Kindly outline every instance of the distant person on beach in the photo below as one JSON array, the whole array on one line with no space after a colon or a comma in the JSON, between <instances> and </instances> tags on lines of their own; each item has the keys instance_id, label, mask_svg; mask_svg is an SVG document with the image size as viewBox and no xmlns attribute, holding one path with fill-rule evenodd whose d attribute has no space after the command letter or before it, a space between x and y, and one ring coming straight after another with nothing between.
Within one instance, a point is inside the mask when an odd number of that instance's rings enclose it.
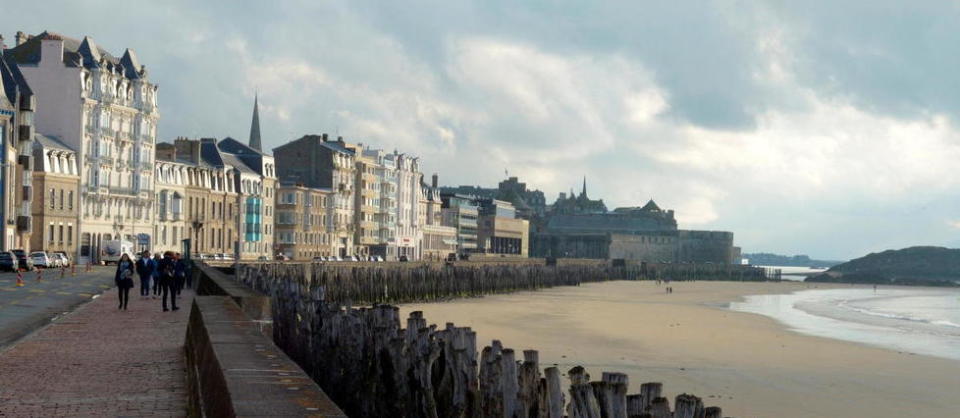
<instances>
[{"instance_id":1,"label":"distant person on beach","mask_svg":"<svg viewBox=\"0 0 960 418\"><path fill-rule=\"evenodd\" d=\"M175 272L175 263L172 252L167 251L158 264L159 276L159 281L162 294L161 299L164 312L171 310L175 311L179 309L176 305ZM167 300L169 294L171 309L167 309Z\"/></svg>"},{"instance_id":2,"label":"distant person on beach","mask_svg":"<svg viewBox=\"0 0 960 418\"><path fill-rule=\"evenodd\" d=\"M121 257L117 264L117 270L115 276L115 282L118 288L119 302L118 310L122 309L126 312L129 299L129 290L134 286L133 277L135 268L134 263L130 258L128 254L124 253Z\"/></svg>"},{"instance_id":3,"label":"distant person on beach","mask_svg":"<svg viewBox=\"0 0 960 418\"><path fill-rule=\"evenodd\" d=\"M140 279L141 288L140 293L141 299L150 298L151 282L156 267L152 259L151 259L149 251L144 250L141 257L136 263L136 272Z\"/></svg>"}]
</instances>

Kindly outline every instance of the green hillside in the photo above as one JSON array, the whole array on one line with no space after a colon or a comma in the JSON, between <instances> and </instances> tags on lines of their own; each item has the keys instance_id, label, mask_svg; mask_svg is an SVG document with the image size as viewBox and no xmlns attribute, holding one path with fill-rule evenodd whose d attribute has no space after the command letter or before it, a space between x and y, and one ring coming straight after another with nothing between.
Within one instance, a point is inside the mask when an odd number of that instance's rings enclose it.
<instances>
[{"instance_id":1,"label":"green hillside","mask_svg":"<svg viewBox=\"0 0 960 418\"><path fill-rule=\"evenodd\" d=\"M914 285L939 286L960 286L960 249L952 249L941 247L919 246L896 250L891 250L875 253L837 265L820 275L808 277L806 281Z\"/></svg>"}]
</instances>

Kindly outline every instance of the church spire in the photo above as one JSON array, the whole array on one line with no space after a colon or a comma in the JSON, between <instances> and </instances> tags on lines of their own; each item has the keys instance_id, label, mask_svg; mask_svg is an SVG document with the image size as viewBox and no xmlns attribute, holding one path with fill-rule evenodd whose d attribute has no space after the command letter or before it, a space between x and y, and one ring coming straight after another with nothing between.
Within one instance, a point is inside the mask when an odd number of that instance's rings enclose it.
<instances>
[{"instance_id":1,"label":"church spire","mask_svg":"<svg viewBox=\"0 0 960 418\"><path fill-rule=\"evenodd\" d=\"M258 151L262 151L259 119L258 108L258 94L255 94L255 100L252 121L249 142L249 146L257 150Z\"/></svg>"},{"instance_id":2,"label":"church spire","mask_svg":"<svg viewBox=\"0 0 960 418\"><path fill-rule=\"evenodd\" d=\"M582 192L582 196L586 197L587 195L587 189L586 180L586 176L584 176L583 181Z\"/></svg>"}]
</instances>

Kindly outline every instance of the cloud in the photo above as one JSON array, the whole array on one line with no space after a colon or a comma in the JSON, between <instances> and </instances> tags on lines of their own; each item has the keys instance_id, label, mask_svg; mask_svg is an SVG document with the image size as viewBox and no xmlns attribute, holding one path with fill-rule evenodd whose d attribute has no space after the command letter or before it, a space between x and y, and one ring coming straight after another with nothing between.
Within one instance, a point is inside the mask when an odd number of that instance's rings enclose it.
<instances>
[{"instance_id":1,"label":"cloud","mask_svg":"<svg viewBox=\"0 0 960 418\"><path fill-rule=\"evenodd\" d=\"M132 46L160 86L161 137L208 136L246 138L254 91L259 91L264 145L271 148L307 133L326 132L369 144L422 156L427 171L439 173L443 183L495 185L506 170L553 197L587 179L591 197L603 197L609 206L643 205L648 198L676 211L683 227L735 230L737 242L749 250L801 252L824 258L855 257L865 252L917 244L956 243L955 221L960 192L954 165L960 155L958 54L951 52L960 40L954 24L960 11L955 2L852 1L848 2L674 2L642 3L633 1L522 3L500 0L458 2L440 7L422 0L386 3L369 0L248 4L239 9L230 1L133 4L103 0L96 6L65 1L23 4L0 16L0 27L37 33L48 28L75 37L89 35L115 55ZM88 26L104 9L111 9L113 25Z\"/></svg>"}]
</instances>

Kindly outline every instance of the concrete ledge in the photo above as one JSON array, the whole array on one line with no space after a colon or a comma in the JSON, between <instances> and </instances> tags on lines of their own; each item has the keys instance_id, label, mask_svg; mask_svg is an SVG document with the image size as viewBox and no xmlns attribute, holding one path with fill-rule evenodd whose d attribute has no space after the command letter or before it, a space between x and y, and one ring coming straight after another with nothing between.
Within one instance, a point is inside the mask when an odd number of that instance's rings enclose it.
<instances>
[{"instance_id":1,"label":"concrete ledge","mask_svg":"<svg viewBox=\"0 0 960 418\"><path fill-rule=\"evenodd\" d=\"M197 296L192 304L186 339L186 350L191 416L292 416L347 417L308 376L261 332L256 321L250 320L231 298L226 296Z\"/></svg>"},{"instance_id":2,"label":"concrete ledge","mask_svg":"<svg viewBox=\"0 0 960 418\"><path fill-rule=\"evenodd\" d=\"M196 295L219 295L231 297L249 318L260 321L272 321L270 302L270 297L257 292L232 279L218 269L202 263L196 263L194 270L199 274L196 278L197 286ZM272 332L265 332L268 336Z\"/></svg>"}]
</instances>

